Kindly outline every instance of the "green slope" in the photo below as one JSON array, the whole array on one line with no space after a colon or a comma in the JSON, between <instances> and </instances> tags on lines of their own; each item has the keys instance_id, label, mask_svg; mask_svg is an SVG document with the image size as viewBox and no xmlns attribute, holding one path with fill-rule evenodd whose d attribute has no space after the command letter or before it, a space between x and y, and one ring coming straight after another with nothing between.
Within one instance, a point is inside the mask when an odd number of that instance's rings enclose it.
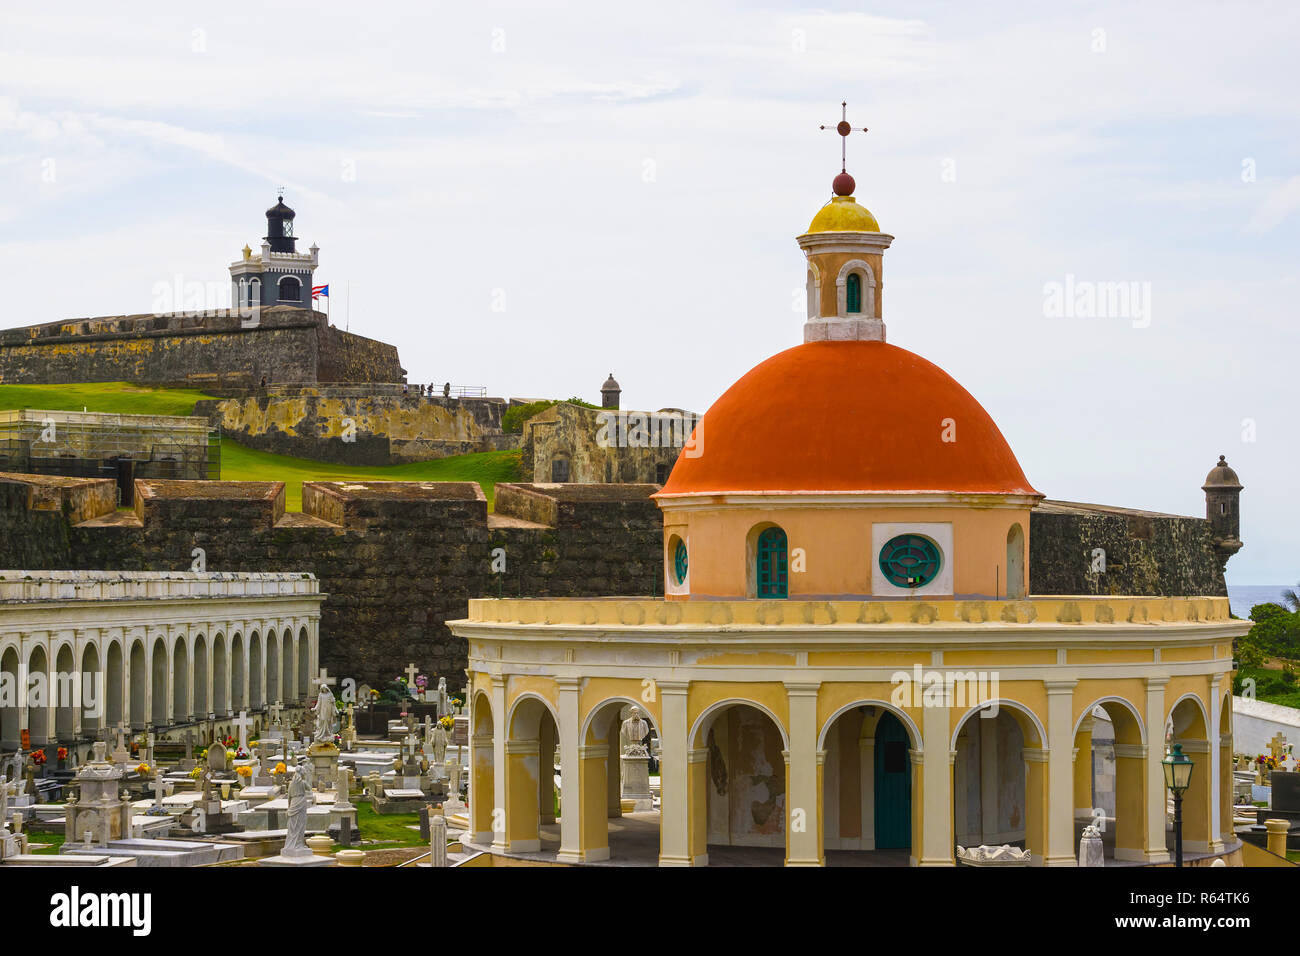
<instances>
[{"instance_id":1,"label":"green slope","mask_svg":"<svg viewBox=\"0 0 1300 956\"><path fill-rule=\"evenodd\" d=\"M110 413L187 416L192 414L196 400L212 397L196 390L146 388L123 383L95 383L64 385L0 385L0 410L27 408L58 411L88 411Z\"/></svg>"},{"instance_id":2,"label":"green slope","mask_svg":"<svg viewBox=\"0 0 1300 956\"><path fill-rule=\"evenodd\" d=\"M286 510L301 511L301 481L315 480L478 481L483 488L491 509L494 503L494 483L522 480L520 451L514 450L468 454L412 464L389 466L361 466L330 464L253 450L227 439L222 439L222 478L228 480L265 481L278 480L286 482Z\"/></svg>"}]
</instances>

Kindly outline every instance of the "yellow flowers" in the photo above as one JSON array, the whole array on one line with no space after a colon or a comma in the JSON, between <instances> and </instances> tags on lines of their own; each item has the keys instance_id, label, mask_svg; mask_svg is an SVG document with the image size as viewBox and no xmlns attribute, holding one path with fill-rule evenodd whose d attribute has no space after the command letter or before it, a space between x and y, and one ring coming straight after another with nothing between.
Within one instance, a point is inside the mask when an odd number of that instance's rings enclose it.
<instances>
[{"instance_id":1,"label":"yellow flowers","mask_svg":"<svg viewBox=\"0 0 1300 956\"><path fill-rule=\"evenodd\" d=\"M243 765L236 768L236 774L244 779L252 776L252 767L245 765Z\"/></svg>"},{"instance_id":2,"label":"yellow flowers","mask_svg":"<svg viewBox=\"0 0 1300 956\"><path fill-rule=\"evenodd\" d=\"M286 765L282 762L277 762L274 768L274 773L279 774L283 774L287 772Z\"/></svg>"}]
</instances>

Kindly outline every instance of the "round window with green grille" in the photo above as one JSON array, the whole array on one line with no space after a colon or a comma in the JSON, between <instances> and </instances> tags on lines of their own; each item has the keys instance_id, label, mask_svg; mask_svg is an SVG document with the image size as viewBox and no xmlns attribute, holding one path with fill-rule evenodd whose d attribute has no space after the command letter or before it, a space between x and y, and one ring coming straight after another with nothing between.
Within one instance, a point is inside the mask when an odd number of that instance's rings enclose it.
<instances>
[{"instance_id":1,"label":"round window with green grille","mask_svg":"<svg viewBox=\"0 0 1300 956\"><path fill-rule=\"evenodd\" d=\"M938 575L942 561L938 547L928 538L913 534L904 534L890 539L882 548L879 557L879 565L887 580L898 587L912 589L922 587L931 582Z\"/></svg>"},{"instance_id":2,"label":"round window with green grille","mask_svg":"<svg viewBox=\"0 0 1300 956\"><path fill-rule=\"evenodd\" d=\"M676 543L674 555L674 566L675 580L678 585L683 585L686 579L688 568L688 555L687 548L684 542L679 538Z\"/></svg>"}]
</instances>

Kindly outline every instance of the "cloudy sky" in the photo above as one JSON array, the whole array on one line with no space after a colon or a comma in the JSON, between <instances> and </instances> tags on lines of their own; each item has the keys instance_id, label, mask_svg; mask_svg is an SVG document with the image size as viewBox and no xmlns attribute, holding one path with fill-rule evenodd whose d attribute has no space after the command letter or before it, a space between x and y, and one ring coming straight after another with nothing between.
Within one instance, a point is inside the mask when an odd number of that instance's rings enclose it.
<instances>
[{"instance_id":1,"label":"cloudy sky","mask_svg":"<svg viewBox=\"0 0 1300 956\"><path fill-rule=\"evenodd\" d=\"M485 385L491 395L594 398L610 370L624 386L624 407L703 409L757 361L801 341L803 258L794 240L827 197L839 160L838 137L817 127L837 120L843 98L860 133L848 143L858 197L896 239L884 262L889 340L939 363L979 399L1000 424L1033 484L1050 497L1203 514L1202 480L1221 452L1242 475L1245 549L1229 564L1231 583L1278 584L1300 580L1298 306L1300 263L1300 10L1293 4L969 4L920 2L806 6L796 3L523 4L322 3L62 5L5 11L0 39L0 255L6 275L5 327L72 317L151 311L159 283L210 283L215 296L228 296L228 262L265 232L263 213L283 184L304 246L318 242L335 324L398 345L411 380ZM1088 292L1118 282L1132 295L1121 309L1086 309ZM1072 306L1054 308L1053 291L1070 285Z\"/></svg>"}]
</instances>

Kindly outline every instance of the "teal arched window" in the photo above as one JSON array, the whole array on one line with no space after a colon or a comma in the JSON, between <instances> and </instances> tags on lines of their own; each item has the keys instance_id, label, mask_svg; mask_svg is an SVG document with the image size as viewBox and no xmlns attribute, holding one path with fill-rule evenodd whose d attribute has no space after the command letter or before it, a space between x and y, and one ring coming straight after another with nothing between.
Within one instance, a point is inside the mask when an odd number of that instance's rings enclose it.
<instances>
[{"instance_id":1,"label":"teal arched window","mask_svg":"<svg viewBox=\"0 0 1300 956\"><path fill-rule=\"evenodd\" d=\"M853 314L862 313L862 279L858 273L850 273L846 279L846 312Z\"/></svg>"},{"instance_id":2,"label":"teal arched window","mask_svg":"<svg viewBox=\"0 0 1300 956\"><path fill-rule=\"evenodd\" d=\"M687 548L684 541L677 539L674 555L674 567L675 581L677 585L684 585L688 570L688 555Z\"/></svg>"},{"instance_id":3,"label":"teal arched window","mask_svg":"<svg viewBox=\"0 0 1300 956\"><path fill-rule=\"evenodd\" d=\"M882 547L879 557L880 568L889 582L900 588L920 588L932 581L938 575L941 565L941 555L936 545L929 539L919 535L900 535L891 539Z\"/></svg>"},{"instance_id":4,"label":"teal arched window","mask_svg":"<svg viewBox=\"0 0 1300 956\"><path fill-rule=\"evenodd\" d=\"M768 527L760 533L757 544L756 567L756 597L761 598L786 598L788 594L788 549L786 533L780 527Z\"/></svg>"}]
</instances>

